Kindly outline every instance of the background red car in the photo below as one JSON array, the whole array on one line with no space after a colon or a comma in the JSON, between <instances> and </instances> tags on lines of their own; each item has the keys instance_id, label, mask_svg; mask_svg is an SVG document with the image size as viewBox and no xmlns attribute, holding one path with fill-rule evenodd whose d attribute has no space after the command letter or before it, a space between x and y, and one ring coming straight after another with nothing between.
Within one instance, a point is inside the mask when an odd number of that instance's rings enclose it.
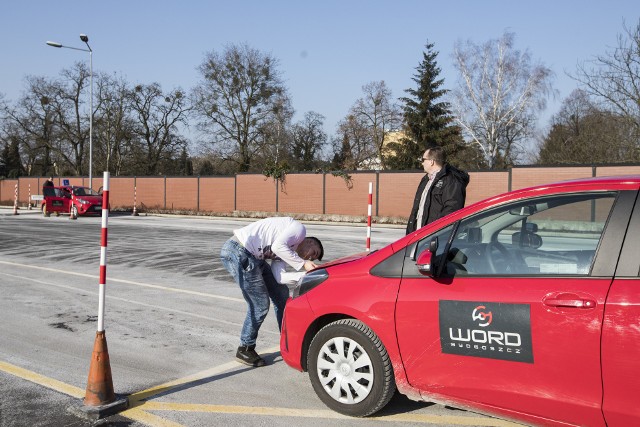
<instances>
[{"instance_id":1,"label":"background red car","mask_svg":"<svg viewBox=\"0 0 640 427\"><path fill-rule=\"evenodd\" d=\"M57 187L43 187L43 199L41 207L42 211L45 216L50 216L51 213L67 213L76 216L88 214L101 214L102 208L102 195L87 187L71 186L61 186Z\"/></svg>"},{"instance_id":2,"label":"background red car","mask_svg":"<svg viewBox=\"0 0 640 427\"><path fill-rule=\"evenodd\" d=\"M640 407L636 404L640 391L640 238L640 175L570 181L519 190L476 203L431 224L375 252L332 262L309 273L299 282L287 304L281 338L281 353L287 365L308 372L315 392L328 407L351 416L369 416L385 406L396 389L414 400L433 401L538 425L640 426Z\"/></svg>"}]
</instances>

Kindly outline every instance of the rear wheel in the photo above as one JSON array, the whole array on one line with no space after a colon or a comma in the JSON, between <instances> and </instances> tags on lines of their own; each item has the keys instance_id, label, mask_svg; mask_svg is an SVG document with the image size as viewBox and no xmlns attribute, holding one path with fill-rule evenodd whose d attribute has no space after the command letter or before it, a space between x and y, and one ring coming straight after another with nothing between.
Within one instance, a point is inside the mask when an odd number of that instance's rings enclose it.
<instances>
[{"instance_id":1,"label":"rear wheel","mask_svg":"<svg viewBox=\"0 0 640 427\"><path fill-rule=\"evenodd\" d=\"M323 402L330 408L345 415L361 417L371 415L384 407L394 394L395 388L394 374L388 354L383 344L374 332L362 322L354 319L344 319L332 323L322 328L314 338L310 346L307 363L310 379L316 393Z\"/></svg>"}]
</instances>

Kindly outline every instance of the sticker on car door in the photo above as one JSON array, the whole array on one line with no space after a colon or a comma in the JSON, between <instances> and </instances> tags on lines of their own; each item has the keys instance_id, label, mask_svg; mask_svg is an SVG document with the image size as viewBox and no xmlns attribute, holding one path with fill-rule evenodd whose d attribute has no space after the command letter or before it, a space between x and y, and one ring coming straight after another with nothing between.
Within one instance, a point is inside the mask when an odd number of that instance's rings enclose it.
<instances>
[{"instance_id":1,"label":"sticker on car door","mask_svg":"<svg viewBox=\"0 0 640 427\"><path fill-rule=\"evenodd\" d=\"M529 304L518 304L441 300L439 304L439 320L441 347L443 353L529 363L533 363L533 352L531 335L530 308Z\"/></svg>"}]
</instances>

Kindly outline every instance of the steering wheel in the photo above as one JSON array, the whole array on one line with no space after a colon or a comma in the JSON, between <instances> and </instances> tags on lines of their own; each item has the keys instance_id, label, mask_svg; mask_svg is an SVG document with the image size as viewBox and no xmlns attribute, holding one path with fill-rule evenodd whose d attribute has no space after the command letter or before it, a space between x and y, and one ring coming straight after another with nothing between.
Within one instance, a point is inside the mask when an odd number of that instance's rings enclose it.
<instances>
[{"instance_id":1,"label":"steering wheel","mask_svg":"<svg viewBox=\"0 0 640 427\"><path fill-rule=\"evenodd\" d=\"M512 269L511 264L512 258L505 246L497 241L491 241L486 245L484 253L485 260L491 272L495 274L502 273L509 273Z\"/></svg>"}]
</instances>

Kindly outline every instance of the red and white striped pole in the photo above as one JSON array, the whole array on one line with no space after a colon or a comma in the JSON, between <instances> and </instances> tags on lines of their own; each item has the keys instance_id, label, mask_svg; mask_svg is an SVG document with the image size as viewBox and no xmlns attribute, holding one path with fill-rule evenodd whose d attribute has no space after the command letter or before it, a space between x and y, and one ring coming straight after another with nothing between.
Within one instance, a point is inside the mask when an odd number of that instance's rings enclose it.
<instances>
[{"instance_id":1,"label":"red and white striped pole","mask_svg":"<svg viewBox=\"0 0 640 427\"><path fill-rule=\"evenodd\" d=\"M118 399L114 392L110 363L104 326L104 315L106 278L107 234L109 199L109 172L104 172L103 185L102 218L99 282L99 302L98 323L92 356L84 402L88 412L97 413L100 418L108 412L113 413L126 408L128 404L128 398Z\"/></svg>"},{"instance_id":2,"label":"red and white striped pole","mask_svg":"<svg viewBox=\"0 0 640 427\"><path fill-rule=\"evenodd\" d=\"M15 193L14 204L13 215L19 215L18 210L18 184L15 184Z\"/></svg>"},{"instance_id":3,"label":"red and white striped pole","mask_svg":"<svg viewBox=\"0 0 640 427\"><path fill-rule=\"evenodd\" d=\"M31 210L32 206L31 208L31 198L30 183L28 186L28 210Z\"/></svg>"},{"instance_id":4,"label":"red and white striped pole","mask_svg":"<svg viewBox=\"0 0 640 427\"><path fill-rule=\"evenodd\" d=\"M371 227L372 205L372 182L369 183L368 206L367 231L366 250L368 252L370 251L371 235Z\"/></svg>"},{"instance_id":5,"label":"red and white striped pole","mask_svg":"<svg viewBox=\"0 0 640 427\"><path fill-rule=\"evenodd\" d=\"M107 238L109 206L109 172L104 172L103 183L102 217L101 244L99 282L99 302L98 325L98 331L104 331L104 304L105 296L106 274L107 248Z\"/></svg>"},{"instance_id":6,"label":"red and white striped pole","mask_svg":"<svg viewBox=\"0 0 640 427\"><path fill-rule=\"evenodd\" d=\"M134 188L134 202L132 216L138 216L137 209L136 210L137 198L137 190L135 185Z\"/></svg>"}]
</instances>

